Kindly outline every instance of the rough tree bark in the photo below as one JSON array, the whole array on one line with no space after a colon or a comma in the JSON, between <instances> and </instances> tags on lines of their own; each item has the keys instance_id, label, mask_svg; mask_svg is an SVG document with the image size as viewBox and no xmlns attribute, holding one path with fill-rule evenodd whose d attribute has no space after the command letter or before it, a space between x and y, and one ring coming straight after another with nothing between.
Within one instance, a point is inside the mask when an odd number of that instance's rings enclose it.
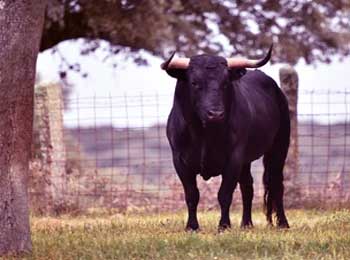
<instances>
[{"instance_id":1,"label":"rough tree bark","mask_svg":"<svg viewBox=\"0 0 350 260\"><path fill-rule=\"evenodd\" d=\"M0 255L21 253L31 251L31 246L27 190L28 168L31 147L33 115L33 94L35 74L35 68L43 26L46 3L46 0L0 0Z\"/></svg>"}]
</instances>

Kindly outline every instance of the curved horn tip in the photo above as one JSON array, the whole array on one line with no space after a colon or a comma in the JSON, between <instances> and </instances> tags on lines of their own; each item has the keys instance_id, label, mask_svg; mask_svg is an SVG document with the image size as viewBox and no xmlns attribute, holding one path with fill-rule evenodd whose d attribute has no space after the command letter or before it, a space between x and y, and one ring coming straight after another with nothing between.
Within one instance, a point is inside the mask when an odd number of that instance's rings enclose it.
<instances>
[{"instance_id":1,"label":"curved horn tip","mask_svg":"<svg viewBox=\"0 0 350 260\"><path fill-rule=\"evenodd\" d=\"M272 51L273 47L273 43L272 42L269 48L269 52Z\"/></svg>"},{"instance_id":2,"label":"curved horn tip","mask_svg":"<svg viewBox=\"0 0 350 260\"><path fill-rule=\"evenodd\" d=\"M169 58L164 62L160 65L161 69L165 70L167 69L169 64L173 58L176 52L177 51L173 51Z\"/></svg>"},{"instance_id":3,"label":"curved horn tip","mask_svg":"<svg viewBox=\"0 0 350 260\"><path fill-rule=\"evenodd\" d=\"M263 58L255 64L255 67L260 67L265 65L270 60L272 52L273 47L273 43L272 43L269 48L268 52L264 58Z\"/></svg>"},{"instance_id":4,"label":"curved horn tip","mask_svg":"<svg viewBox=\"0 0 350 260\"><path fill-rule=\"evenodd\" d=\"M267 56L271 57L272 52L273 48L273 43L271 43L271 44L268 51L268 55Z\"/></svg>"}]
</instances>

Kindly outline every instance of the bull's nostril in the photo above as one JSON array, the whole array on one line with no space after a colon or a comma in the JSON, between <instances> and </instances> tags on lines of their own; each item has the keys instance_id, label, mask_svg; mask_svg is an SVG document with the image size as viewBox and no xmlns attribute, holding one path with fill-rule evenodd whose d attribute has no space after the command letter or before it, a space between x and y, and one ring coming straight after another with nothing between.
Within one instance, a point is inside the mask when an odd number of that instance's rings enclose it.
<instances>
[{"instance_id":1,"label":"bull's nostril","mask_svg":"<svg viewBox=\"0 0 350 260\"><path fill-rule=\"evenodd\" d=\"M212 120L219 120L223 118L224 116L224 111L220 111L210 110L208 112L208 118Z\"/></svg>"},{"instance_id":2,"label":"bull's nostril","mask_svg":"<svg viewBox=\"0 0 350 260\"><path fill-rule=\"evenodd\" d=\"M218 117L222 118L224 115L224 111L219 111L217 114Z\"/></svg>"}]
</instances>

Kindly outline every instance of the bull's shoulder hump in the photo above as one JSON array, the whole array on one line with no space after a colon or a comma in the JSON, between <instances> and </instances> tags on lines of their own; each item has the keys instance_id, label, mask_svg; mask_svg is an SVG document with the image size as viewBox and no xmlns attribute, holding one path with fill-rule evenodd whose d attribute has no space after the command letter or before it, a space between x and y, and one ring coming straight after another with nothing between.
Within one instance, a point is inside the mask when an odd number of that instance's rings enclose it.
<instances>
[{"instance_id":1,"label":"bull's shoulder hump","mask_svg":"<svg viewBox=\"0 0 350 260\"><path fill-rule=\"evenodd\" d=\"M240 80L238 86L236 90L236 95L240 96L239 99L246 101L244 102L240 101L241 104L246 104L252 114L256 114L258 110L259 111L266 110L265 107L275 107L277 103L278 97L279 88L276 82L270 77L263 72L259 70L249 70Z\"/></svg>"}]
</instances>

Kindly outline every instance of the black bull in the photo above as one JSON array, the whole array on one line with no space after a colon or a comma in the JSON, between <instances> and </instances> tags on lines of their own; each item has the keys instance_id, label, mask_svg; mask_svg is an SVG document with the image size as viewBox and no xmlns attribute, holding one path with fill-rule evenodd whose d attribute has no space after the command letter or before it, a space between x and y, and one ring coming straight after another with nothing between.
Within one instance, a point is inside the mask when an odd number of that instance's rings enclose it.
<instances>
[{"instance_id":1,"label":"black bull","mask_svg":"<svg viewBox=\"0 0 350 260\"><path fill-rule=\"evenodd\" d=\"M262 156L264 168L263 181L265 190L264 201L265 210L268 223L272 225L272 212L276 213L278 227L289 227L284 211L283 200L283 169L289 145L290 129L290 121L287 100L274 80L259 70L247 70L241 66L233 67L228 67L228 60L218 56L200 55L191 58L185 66L170 66L171 58L161 66L169 75L177 78L176 87L173 106L168 119L167 128L167 135L172 151L174 166L183 185L188 212L187 230L196 230L200 227L197 218L197 207L200 197L196 179L198 173L206 180L214 176L222 175L222 181L218 194L218 199L221 210L221 218L219 224L219 231L231 227L229 213L233 192L239 181L243 204L242 228L252 226L251 212L253 195L253 180L251 174L251 162ZM263 65L270 59L271 49L269 53L256 67Z\"/></svg>"}]
</instances>

